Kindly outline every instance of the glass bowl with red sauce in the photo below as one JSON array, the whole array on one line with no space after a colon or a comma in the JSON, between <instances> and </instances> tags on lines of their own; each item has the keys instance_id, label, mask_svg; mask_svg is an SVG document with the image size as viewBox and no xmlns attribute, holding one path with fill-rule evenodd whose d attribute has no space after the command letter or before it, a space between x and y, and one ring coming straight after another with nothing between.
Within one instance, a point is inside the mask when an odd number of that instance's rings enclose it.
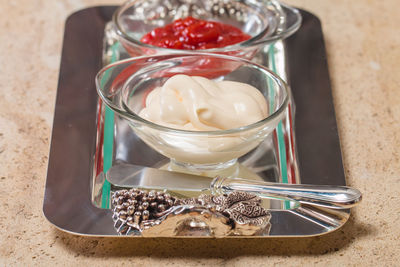
<instances>
[{"instance_id":1,"label":"glass bowl with red sauce","mask_svg":"<svg viewBox=\"0 0 400 267\"><path fill-rule=\"evenodd\" d=\"M196 52L225 54L250 59L265 45L287 37L294 33L301 25L301 16L298 10L274 0L232 0L228 1L220 0L204 0L200 1L186 0L131 0L120 6L114 14L113 19L114 26L120 42L132 57L144 55L150 55L170 53L191 53ZM207 68L216 68L212 65L207 65Z\"/></svg>"}]
</instances>

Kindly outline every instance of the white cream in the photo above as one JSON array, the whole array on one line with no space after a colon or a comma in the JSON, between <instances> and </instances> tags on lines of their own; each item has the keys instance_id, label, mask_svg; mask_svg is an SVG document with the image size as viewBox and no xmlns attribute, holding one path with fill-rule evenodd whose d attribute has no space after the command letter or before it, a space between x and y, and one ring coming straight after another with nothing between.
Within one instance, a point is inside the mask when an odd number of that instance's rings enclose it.
<instances>
[{"instance_id":1,"label":"white cream","mask_svg":"<svg viewBox=\"0 0 400 267\"><path fill-rule=\"evenodd\" d=\"M255 88L247 84L230 81L213 81L202 77L182 75L176 75L167 80L163 86L156 88L148 94L144 108L140 111L139 115L147 120L171 128L198 131L209 131L230 129L248 125L261 120L268 116L268 107L264 96ZM136 127L136 132L146 143L165 156L180 162L199 164L214 164L228 161L240 157L256 147L275 126L271 125L260 125L259 127L237 133L221 135L200 135L157 130L150 127Z\"/></svg>"},{"instance_id":2,"label":"white cream","mask_svg":"<svg viewBox=\"0 0 400 267\"><path fill-rule=\"evenodd\" d=\"M244 83L229 81L221 81L217 82L198 76L176 75L166 81L162 87L155 88L147 97L145 107L138 115L157 124L177 129L201 131L225 130L248 125L264 119L268 115L266 99L255 87Z\"/></svg>"}]
</instances>

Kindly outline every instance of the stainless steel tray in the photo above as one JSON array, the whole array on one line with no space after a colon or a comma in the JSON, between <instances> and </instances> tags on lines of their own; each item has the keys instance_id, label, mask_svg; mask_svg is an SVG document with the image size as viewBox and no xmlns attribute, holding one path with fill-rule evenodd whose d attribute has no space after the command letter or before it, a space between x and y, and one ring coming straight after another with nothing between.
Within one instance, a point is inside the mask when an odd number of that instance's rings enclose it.
<instances>
[{"instance_id":1,"label":"stainless steel tray","mask_svg":"<svg viewBox=\"0 0 400 267\"><path fill-rule=\"evenodd\" d=\"M76 234L98 236L118 236L117 230L113 227L112 210L99 208L96 201L92 202L93 178L103 167L96 155L106 132L98 127L104 113L98 112L99 104L94 83L94 78L97 72L108 59L104 62L104 51L111 51L104 35L104 30L115 8L102 6L85 9L72 14L67 20L66 24L55 112L43 211L49 221L62 230ZM257 55L256 60L271 68L286 79L291 86L294 100L296 105L294 134L296 138L296 151L291 151L287 145L282 152L290 155L295 166L290 174L267 174L263 168L257 173L265 180L295 183L345 185L345 180L337 131L321 25L315 16L302 10L303 24L297 33L285 41L266 48ZM261 237L293 237L319 235L335 230L344 224L349 216L349 210L335 211L303 205L294 209L271 210L271 227L269 233ZM164 161L129 132L124 132L123 124L116 119L114 123L120 134L116 134L114 140L114 152L110 164L120 161L150 166L157 166ZM117 145L126 141L135 146L135 150L118 156ZM117 53L121 59L124 51L118 50ZM288 114L288 128L292 126ZM287 166L281 170L288 171Z\"/></svg>"}]
</instances>

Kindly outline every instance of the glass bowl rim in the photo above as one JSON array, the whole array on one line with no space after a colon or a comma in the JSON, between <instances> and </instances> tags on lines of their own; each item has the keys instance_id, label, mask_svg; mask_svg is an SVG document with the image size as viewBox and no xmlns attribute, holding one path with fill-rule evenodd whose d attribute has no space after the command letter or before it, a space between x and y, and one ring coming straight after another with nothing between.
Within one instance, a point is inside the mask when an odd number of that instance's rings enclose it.
<instances>
[{"instance_id":1,"label":"glass bowl rim","mask_svg":"<svg viewBox=\"0 0 400 267\"><path fill-rule=\"evenodd\" d=\"M113 13L112 20L117 35L127 41L139 46L160 51L160 52L177 53L183 53L186 51L190 52L194 51L204 53L209 53L222 52L225 50L231 51L232 50L251 47L272 42L277 40L286 38L295 32L299 29L302 21L302 17L298 9L286 4L282 3L278 1L270 1L284 7L291 11L296 17L296 22L288 28L281 32L277 34L273 34L264 39L263 36L268 29L268 25L256 35L244 41L230 45L218 48L190 50L168 48L160 47L140 42L140 41L132 37L124 31L123 27L119 24L119 16L127 9L131 7L137 0L129 0L117 8L117 10ZM252 4L262 5L263 1Z\"/></svg>"},{"instance_id":2,"label":"glass bowl rim","mask_svg":"<svg viewBox=\"0 0 400 267\"><path fill-rule=\"evenodd\" d=\"M289 88L285 81L272 71L265 67L249 60L237 57L210 53L194 53L190 54L186 53L180 54L167 54L136 57L118 61L102 68L97 74L95 78L96 90L102 101L119 115L131 120L144 124L156 130L167 132L172 132L180 134L186 134L207 136L208 135L215 136L232 134L254 129L273 121L283 115L289 104L290 92ZM162 58L167 57L166 59L185 57L189 57L192 56L198 56L202 57L207 56L216 57L235 61L239 61L251 65L260 69L270 78L274 80L285 93L284 99L278 109L264 119L251 124L235 128L225 130L205 131L185 130L173 128L154 123L144 119L134 113L128 112L124 109L118 106L108 99L109 98L102 93L100 82L100 77L109 69L119 65L147 58ZM125 80L128 81L133 74ZM123 87L125 87L125 81Z\"/></svg>"}]
</instances>

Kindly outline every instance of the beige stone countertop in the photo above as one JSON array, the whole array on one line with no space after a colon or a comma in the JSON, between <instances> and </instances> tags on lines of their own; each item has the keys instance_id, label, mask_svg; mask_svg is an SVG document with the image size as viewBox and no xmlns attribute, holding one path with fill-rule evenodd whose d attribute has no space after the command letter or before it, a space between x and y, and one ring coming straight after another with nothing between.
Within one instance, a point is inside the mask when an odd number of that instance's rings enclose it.
<instances>
[{"instance_id":1,"label":"beige stone countertop","mask_svg":"<svg viewBox=\"0 0 400 267\"><path fill-rule=\"evenodd\" d=\"M68 234L54 228L42 215L42 208L54 109L65 19L73 12L90 6L122 3L118 1L72 0L60 1L40 0L0 0L0 249L0 265L20 266L53 265L121 266L127 264L135 266L182 265L275 266L399 266L400 258L400 38L400 14L398 0L338 0L334 1L308 0L287 0L286 2L314 13L321 19L326 43L335 106L342 147L344 166L348 184L361 190L364 195L363 202L353 210L350 220L340 229L325 236L293 239L232 239L228 240L87 238Z\"/></svg>"}]
</instances>

